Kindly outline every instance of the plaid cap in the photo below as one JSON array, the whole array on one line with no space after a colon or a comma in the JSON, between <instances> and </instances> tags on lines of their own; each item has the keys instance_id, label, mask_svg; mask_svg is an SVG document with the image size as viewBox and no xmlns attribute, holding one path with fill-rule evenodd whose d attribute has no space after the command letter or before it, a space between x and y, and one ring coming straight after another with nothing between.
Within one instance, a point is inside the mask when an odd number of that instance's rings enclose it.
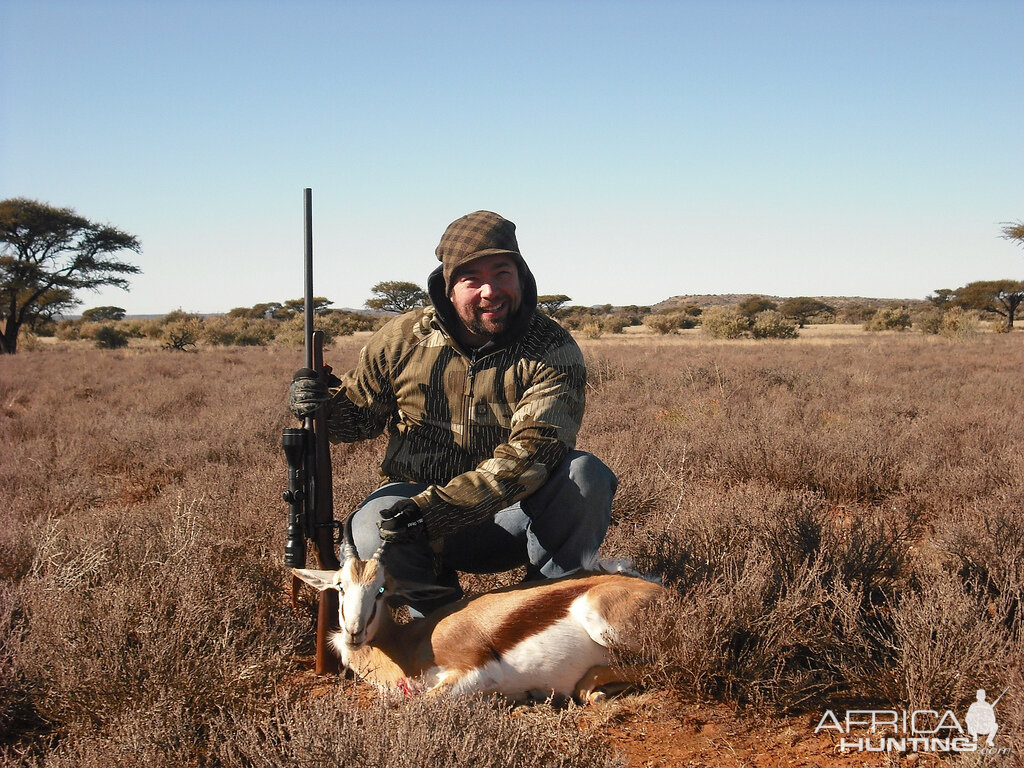
<instances>
[{"instance_id":1,"label":"plaid cap","mask_svg":"<svg viewBox=\"0 0 1024 768\"><path fill-rule=\"evenodd\" d=\"M488 211L477 211L457 219L447 227L435 251L437 257L442 263L446 291L450 290L452 277L455 271L464 265L476 259L493 255L507 255L513 257L521 268L526 267L519 250L515 234L515 224L495 213Z\"/></svg>"}]
</instances>

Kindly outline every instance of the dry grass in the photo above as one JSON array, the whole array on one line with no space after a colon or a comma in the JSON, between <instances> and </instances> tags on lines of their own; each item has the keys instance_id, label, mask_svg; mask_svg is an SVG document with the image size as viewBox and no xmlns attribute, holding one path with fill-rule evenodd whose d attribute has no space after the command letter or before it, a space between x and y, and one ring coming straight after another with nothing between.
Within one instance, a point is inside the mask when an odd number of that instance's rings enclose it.
<instances>
[{"instance_id":1,"label":"dry grass","mask_svg":"<svg viewBox=\"0 0 1024 768\"><path fill-rule=\"evenodd\" d=\"M608 461L622 481L604 554L631 557L675 588L673 600L645 629L650 690L691 701L726 701L762 712L805 711L839 700L963 710L977 687L1012 690L1000 706L1001 733L1017 750L1024 725L1021 598L1024 591L1024 431L1019 404L1024 352L1020 334L980 335L968 344L914 334L871 334L832 327L806 329L798 340L715 342L686 332L675 337L612 335L582 342L591 372L587 420L580 444ZM510 713L492 702L410 702L393 709L362 703L350 684L310 689L308 618L296 621L285 601L282 427L289 425L284 390L300 354L276 347L205 350L190 355L147 349L104 350L49 345L5 360L0 385L0 482L8 510L0 544L0 765L93 766L140 763L181 766L357 764L614 765L618 759L575 710L535 708ZM337 510L351 509L376 483L380 443L334 450ZM339 340L327 357L340 370L354 362L362 337Z\"/></svg>"}]
</instances>

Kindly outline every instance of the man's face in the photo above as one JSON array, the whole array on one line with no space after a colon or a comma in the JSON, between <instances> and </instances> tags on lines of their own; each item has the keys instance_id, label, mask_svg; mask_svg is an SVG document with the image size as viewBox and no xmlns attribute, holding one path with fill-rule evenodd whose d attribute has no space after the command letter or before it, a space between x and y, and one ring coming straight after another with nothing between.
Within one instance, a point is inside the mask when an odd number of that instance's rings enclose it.
<instances>
[{"instance_id":1,"label":"man's face","mask_svg":"<svg viewBox=\"0 0 1024 768\"><path fill-rule=\"evenodd\" d=\"M495 255L476 259L458 270L453 279L449 297L463 326L469 343L476 346L481 345L506 329L521 304L522 295L517 264L511 257Z\"/></svg>"}]
</instances>

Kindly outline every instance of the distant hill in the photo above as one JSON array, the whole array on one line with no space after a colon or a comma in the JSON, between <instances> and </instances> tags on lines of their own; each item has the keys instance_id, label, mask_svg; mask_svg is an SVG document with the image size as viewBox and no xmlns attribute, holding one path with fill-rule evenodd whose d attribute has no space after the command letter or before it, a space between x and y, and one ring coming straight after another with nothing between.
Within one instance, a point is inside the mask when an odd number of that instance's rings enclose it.
<instances>
[{"instance_id":1,"label":"distant hill","mask_svg":"<svg viewBox=\"0 0 1024 768\"><path fill-rule=\"evenodd\" d=\"M693 305L703 309L715 306L729 306L738 304L751 297L758 296L779 304L792 297L784 297L761 294L721 294L717 295L683 295L671 297L653 306L652 311L661 312ZM921 299L816 296L812 297L840 310L855 306L866 306L880 309L894 305L911 307L929 303Z\"/></svg>"}]
</instances>

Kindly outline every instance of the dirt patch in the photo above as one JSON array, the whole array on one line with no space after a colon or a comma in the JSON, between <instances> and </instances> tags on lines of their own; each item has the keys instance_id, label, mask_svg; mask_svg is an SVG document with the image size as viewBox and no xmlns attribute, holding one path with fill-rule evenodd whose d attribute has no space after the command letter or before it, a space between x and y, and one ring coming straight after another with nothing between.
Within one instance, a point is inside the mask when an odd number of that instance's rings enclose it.
<instances>
[{"instance_id":1,"label":"dirt patch","mask_svg":"<svg viewBox=\"0 0 1024 768\"><path fill-rule=\"evenodd\" d=\"M873 754L842 750L835 734L825 731L815 734L818 717L814 715L768 718L738 711L728 704L714 702L701 704L683 701L669 691L625 695L587 708L579 719L579 727L586 731L597 732L624 758L629 768L680 768L684 766L707 766L717 768L851 768L855 766L906 766L910 768L937 768L951 764L931 754ZM316 699L339 685L344 687L345 700L358 707L373 707L379 695L368 685L335 677L315 677L310 659L309 668L292 678L292 684L308 686L308 695ZM508 716L559 717L564 708L539 703L528 708L511 708Z\"/></svg>"},{"instance_id":2,"label":"dirt patch","mask_svg":"<svg viewBox=\"0 0 1024 768\"><path fill-rule=\"evenodd\" d=\"M932 755L883 755L841 751L837 739L826 732L813 733L818 719L812 715L766 719L736 712L731 706L721 703L697 704L681 701L662 691L635 696L628 696L594 707L584 720L585 727L603 729L609 742L625 757L630 768L678 768L682 766L712 766L719 768L746 766L769 768L788 766L815 768L891 765L915 766L919 768L949 765Z\"/></svg>"}]
</instances>

